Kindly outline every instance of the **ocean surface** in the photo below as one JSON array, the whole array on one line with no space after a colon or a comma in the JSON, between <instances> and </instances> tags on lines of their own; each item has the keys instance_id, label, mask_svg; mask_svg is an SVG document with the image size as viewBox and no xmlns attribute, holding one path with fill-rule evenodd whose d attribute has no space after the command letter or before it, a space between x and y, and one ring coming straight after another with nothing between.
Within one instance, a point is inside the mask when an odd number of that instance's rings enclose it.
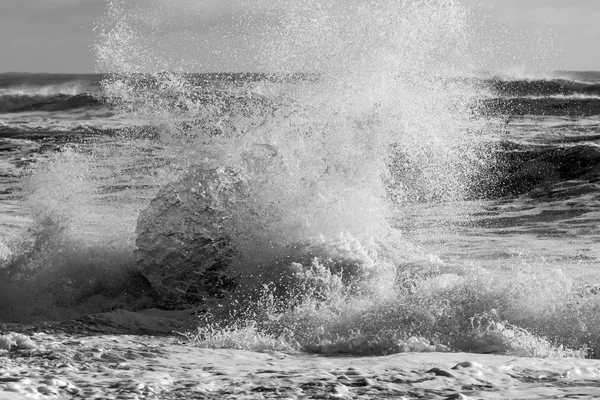
<instances>
[{"instance_id":1,"label":"ocean surface","mask_svg":"<svg viewBox=\"0 0 600 400\"><path fill-rule=\"evenodd\" d=\"M135 253L139 216L163 188L200 169L235 168L248 184L243 201L232 206L224 225L241 256L227 271L239 281L233 295L215 296L203 303L208 331L248 329L279 338L293 348L309 351L381 354L430 348L539 355L594 355L600 336L600 72L568 71L531 74L461 73L452 54L444 54L448 62L439 62L438 40L452 22L440 17L412 21L407 30L427 25L430 38L414 48L406 44L416 36L406 35L370 36L368 17L356 32L340 24L341 36L355 32L345 48L306 74L190 73L136 68L114 56L120 24L106 25L98 63L117 72L106 74L0 74L0 320L16 322L65 318L123 307L132 311L161 304L137 269L140 253ZM393 42L414 58L392 59L372 44ZM311 36L284 48L315 51ZM340 61L357 56L357 47L364 49L360 61L350 65ZM194 215L180 215L178 220L196 221ZM298 248L310 248L309 254L298 254Z\"/></svg>"}]
</instances>

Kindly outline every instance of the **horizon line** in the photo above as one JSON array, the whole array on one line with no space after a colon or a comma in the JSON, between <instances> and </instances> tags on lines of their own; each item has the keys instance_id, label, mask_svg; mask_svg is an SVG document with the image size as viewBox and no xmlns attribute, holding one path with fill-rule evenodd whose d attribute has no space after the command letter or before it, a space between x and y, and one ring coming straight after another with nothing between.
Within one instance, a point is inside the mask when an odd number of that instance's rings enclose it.
<instances>
[{"instance_id":1,"label":"horizon line","mask_svg":"<svg viewBox=\"0 0 600 400\"><path fill-rule=\"evenodd\" d=\"M147 72L134 72L130 73L118 72L61 72L48 72L16 71L13 70L9 71L0 71L0 75L14 75L18 74L23 75L118 75L120 74L125 75L129 74L133 75L138 74L157 74L163 72L169 72L177 74L204 74L208 75L229 74L243 74L266 75L286 74L289 75L298 74L317 75L321 72L315 72L299 71L293 72L285 71L226 71L171 71L167 70ZM598 69L577 69L567 70L563 69L555 70L532 70L523 72L522 75L552 73L600 73L600 68ZM477 71L476 74L504 74L511 75L511 70L505 71ZM513 75L519 75L518 73Z\"/></svg>"}]
</instances>

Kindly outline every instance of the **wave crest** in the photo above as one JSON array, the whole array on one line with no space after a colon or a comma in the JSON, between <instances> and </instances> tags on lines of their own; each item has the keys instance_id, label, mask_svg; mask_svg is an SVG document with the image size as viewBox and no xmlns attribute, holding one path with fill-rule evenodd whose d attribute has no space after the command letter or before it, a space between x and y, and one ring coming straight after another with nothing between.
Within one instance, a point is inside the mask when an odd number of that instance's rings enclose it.
<instances>
[{"instance_id":1,"label":"wave crest","mask_svg":"<svg viewBox=\"0 0 600 400\"><path fill-rule=\"evenodd\" d=\"M47 95L41 94L0 94L0 112L52 111L66 111L80 108L97 106L102 102L97 96L87 93L73 95L63 94L51 94Z\"/></svg>"}]
</instances>

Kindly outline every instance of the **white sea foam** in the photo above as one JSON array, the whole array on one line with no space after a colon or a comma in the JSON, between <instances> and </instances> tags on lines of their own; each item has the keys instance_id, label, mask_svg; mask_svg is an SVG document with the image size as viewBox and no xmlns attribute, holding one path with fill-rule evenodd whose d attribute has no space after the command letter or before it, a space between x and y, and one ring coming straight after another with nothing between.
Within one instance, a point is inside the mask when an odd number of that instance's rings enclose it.
<instances>
[{"instance_id":1,"label":"white sea foam","mask_svg":"<svg viewBox=\"0 0 600 400\"><path fill-rule=\"evenodd\" d=\"M60 94L69 95L74 95L91 92L93 88L88 84L84 82L70 82L66 83L53 85L33 86L24 85L16 87L4 88L0 89L0 96L8 95L19 96L48 96Z\"/></svg>"}]
</instances>

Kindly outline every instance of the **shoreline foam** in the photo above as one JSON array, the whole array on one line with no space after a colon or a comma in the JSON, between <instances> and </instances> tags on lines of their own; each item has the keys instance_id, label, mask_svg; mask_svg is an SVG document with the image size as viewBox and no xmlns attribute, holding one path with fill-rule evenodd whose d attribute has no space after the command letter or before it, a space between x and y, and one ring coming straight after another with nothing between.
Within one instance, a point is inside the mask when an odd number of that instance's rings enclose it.
<instances>
[{"instance_id":1,"label":"shoreline foam","mask_svg":"<svg viewBox=\"0 0 600 400\"><path fill-rule=\"evenodd\" d=\"M30 345L8 351L0 349L0 397L4 399L27 399L36 398L69 399L73 398L102 399L250 398L254 399L273 398L299 399L305 398L349 399L402 398L456 399L525 398L529 399L592 398L600 393L600 360L536 358L467 353L403 353L384 356L353 357L315 355L306 353L258 352L230 349L202 349L184 342L181 337L163 336L66 333L57 331L52 333L30 331L19 334L5 334Z\"/></svg>"}]
</instances>

